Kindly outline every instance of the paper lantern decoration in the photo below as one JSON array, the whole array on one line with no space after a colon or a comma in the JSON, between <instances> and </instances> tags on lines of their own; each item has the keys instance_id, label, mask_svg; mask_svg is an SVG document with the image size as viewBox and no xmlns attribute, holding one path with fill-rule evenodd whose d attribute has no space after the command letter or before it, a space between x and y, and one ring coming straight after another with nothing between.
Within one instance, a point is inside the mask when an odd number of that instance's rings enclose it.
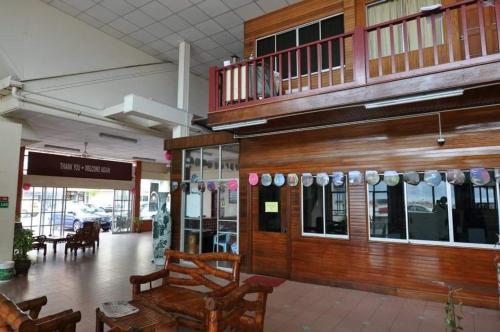
<instances>
[{"instance_id":1,"label":"paper lantern decoration","mask_svg":"<svg viewBox=\"0 0 500 332\"><path fill-rule=\"evenodd\" d=\"M206 186L205 187L205 182L203 181L198 181L197 185L198 191L203 192L205 192Z\"/></svg>"},{"instance_id":2,"label":"paper lantern decoration","mask_svg":"<svg viewBox=\"0 0 500 332\"><path fill-rule=\"evenodd\" d=\"M179 185L180 184L176 181L172 181L171 184L171 188L172 192L174 192L178 189Z\"/></svg>"},{"instance_id":3,"label":"paper lantern decoration","mask_svg":"<svg viewBox=\"0 0 500 332\"><path fill-rule=\"evenodd\" d=\"M470 177L471 181L474 185L483 186L489 183L491 179L489 172L484 168L472 168L470 171Z\"/></svg>"},{"instance_id":4,"label":"paper lantern decoration","mask_svg":"<svg viewBox=\"0 0 500 332\"><path fill-rule=\"evenodd\" d=\"M199 178L198 175L194 174L191 176L191 182L195 183L198 182Z\"/></svg>"},{"instance_id":5,"label":"paper lantern decoration","mask_svg":"<svg viewBox=\"0 0 500 332\"><path fill-rule=\"evenodd\" d=\"M172 151L168 150L166 151L164 151L164 157L167 162L171 162L173 157L173 155Z\"/></svg>"},{"instance_id":6,"label":"paper lantern decoration","mask_svg":"<svg viewBox=\"0 0 500 332\"><path fill-rule=\"evenodd\" d=\"M344 173L342 172L333 172L332 175L332 181L333 185L338 187L344 185Z\"/></svg>"},{"instance_id":7,"label":"paper lantern decoration","mask_svg":"<svg viewBox=\"0 0 500 332\"><path fill-rule=\"evenodd\" d=\"M279 187L283 186L285 182L285 178L283 174L279 173L276 173L274 177L274 185Z\"/></svg>"},{"instance_id":8,"label":"paper lantern decoration","mask_svg":"<svg viewBox=\"0 0 500 332\"><path fill-rule=\"evenodd\" d=\"M31 184L27 183L24 183L22 187L24 191L29 191L31 188Z\"/></svg>"},{"instance_id":9,"label":"paper lantern decoration","mask_svg":"<svg viewBox=\"0 0 500 332\"><path fill-rule=\"evenodd\" d=\"M317 184L323 187L327 185L329 182L329 177L327 173L318 173L316 176L316 180Z\"/></svg>"},{"instance_id":10,"label":"paper lantern decoration","mask_svg":"<svg viewBox=\"0 0 500 332\"><path fill-rule=\"evenodd\" d=\"M261 175L261 182L263 186L268 186L272 184L272 176L270 174L266 173Z\"/></svg>"},{"instance_id":11,"label":"paper lantern decoration","mask_svg":"<svg viewBox=\"0 0 500 332\"><path fill-rule=\"evenodd\" d=\"M194 163L196 167L197 165L197 167L201 165L201 161L200 158L195 158Z\"/></svg>"},{"instance_id":12,"label":"paper lantern decoration","mask_svg":"<svg viewBox=\"0 0 500 332\"><path fill-rule=\"evenodd\" d=\"M387 185L388 186L396 186L398 183L399 185L400 179L399 175L396 171L390 170L384 172L384 181Z\"/></svg>"},{"instance_id":13,"label":"paper lantern decoration","mask_svg":"<svg viewBox=\"0 0 500 332\"><path fill-rule=\"evenodd\" d=\"M362 175L360 171L350 171L348 172L349 184L352 185L358 185L362 184L363 178L362 180Z\"/></svg>"},{"instance_id":14,"label":"paper lantern decoration","mask_svg":"<svg viewBox=\"0 0 500 332\"><path fill-rule=\"evenodd\" d=\"M420 176L418 172L414 171L408 171L403 174L403 179L407 184L414 185L418 185L420 181Z\"/></svg>"},{"instance_id":15,"label":"paper lantern decoration","mask_svg":"<svg viewBox=\"0 0 500 332\"><path fill-rule=\"evenodd\" d=\"M298 175L294 173L291 173L287 175L287 182L289 186L293 187L298 185L299 180Z\"/></svg>"},{"instance_id":16,"label":"paper lantern decoration","mask_svg":"<svg viewBox=\"0 0 500 332\"><path fill-rule=\"evenodd\" d=\"M494 171L494 175L497 182L500 182L500 169L495 169Z\"/></svg>"},{"instance_id":17,"label":"paper lantern decoration","mask_svg":"<svg viewBox=\"0 0 500 332\"><path fill-rule=\"evenodd\" d=\"M447 180L450 184L457 185L462 185L465 181L465 174L459 169L452 169L447 171Z\"/></svg>"},{"instance_id":18,"label":"paper lantern decoration","mask_svg":"<svg viewBox=\"0 0 500 332\"><path fill-rule=\"evenodd\" d=\"M258 184L259 180L257 173L250 173L249 176L249 184L252 186L254 186Z\"/></svg>"},{"instance_id":19,"label":"paper lantern decoration","mask_svg":"<svg viewBox=\"0 0 500 332\"><path fill-rule=\"evenodd\" d=\"M377 171L373 170L369 170L365 172L365 177L367 184L372 185L376 185L380 180L380 176Z\"/></svg>"},{"instance_id":20,"label":"paper lantern decoration","mask_svg":"<svg viewBox=\"0 0 500 332\"><path fill-rule=\"evenodd\" d=\"M229 191L233 191L233 192L238 190L238 182L235 180L230 180L228 183L228 187Z\"/></svg>"},{"instance_id":21,"label":"paper lantern decoration","mask_svg":"<svg viewBox=\"0 0 500 332\"><path fill-rule=\"evenodd\" d=\"M207 184L207 189L211 192L215 191L217 188L216 183L213 181L208 181Z\"/></svg>"},{"instance_id":22,"label":"paper lantern decoration","mask_svg":"<svg viewBox=\"0 0 500 332\"><path fill-rule=\"evenodd\" d=\"M310 187L313 183L314 179L311 173L303 173L302 176L302 182L303 186L308 187Z\"/></svg>"},{"instance_id":23,"label":"paper lantern decoration","mask_svg":"<svg viewBox=\"0 0 500 332\"><path fill-rule=\"evenodd\" d=\"M436 170L428 170L424 172L424 182L433 187L438 187L442 180L441 174Z\"/></svg>"},{"instance_id":24,"label":"paper lantern decoration","mask_svg":"<svg viewBox=\"0 0 500 332\"><path fill-rule=\"evenodd\" d=\"M130 190L132 194L135 194L136 191L135 186L134 188L130 188L132 189Z\"/></svg>"},{"instance_id":25,"label":"paper lantern decoration","mask_svg":"<svg viewBox=\"0 0 500 332\"><path fill-rule=\"evenodd\" d=\"M188 186L189 185L185 182L182 182L180 188L181 186L181 190L184 192L187 192Z\"/></svg>"}]
</instances>

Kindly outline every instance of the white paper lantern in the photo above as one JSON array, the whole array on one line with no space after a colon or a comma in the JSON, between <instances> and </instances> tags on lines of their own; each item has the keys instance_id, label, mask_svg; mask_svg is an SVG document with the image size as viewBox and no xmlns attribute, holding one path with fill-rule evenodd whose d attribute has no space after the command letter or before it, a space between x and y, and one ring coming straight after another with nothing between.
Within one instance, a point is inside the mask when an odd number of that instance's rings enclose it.
<instances>
[{"instance_id":1,"label":"white paper lantern","mask_svg":"<svg viewBox=\"0 0 500 332\"><path fill-rule=\"evenodd\" d=\"M399 183L400 179L399 175L396 171L390 170L384 172L384 181L387 185L388 186L395 186Z\"/></svg>"}]
</instances>

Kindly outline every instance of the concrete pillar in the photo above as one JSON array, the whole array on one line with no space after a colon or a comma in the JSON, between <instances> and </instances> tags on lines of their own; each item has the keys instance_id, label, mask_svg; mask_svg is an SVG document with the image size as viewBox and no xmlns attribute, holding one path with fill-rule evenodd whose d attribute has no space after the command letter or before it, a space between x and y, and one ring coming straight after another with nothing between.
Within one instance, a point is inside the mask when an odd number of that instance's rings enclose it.
<instances>
[{"instance_id":1,"label":"concrete pillar","mask_svg":"<svg viewBox=\"0 0 500 332\"><path fill-rule=\"evenodd\" d=\"M177 126L173 129L173 138L189 136L189 126L191 125L189 122L189 89L190 67L190 44L184 41L179 44L179 53L178 76L177 108L185 111L186 113L185 123L181 124Z\"/></svg>"},{"instance_id":2,"label":"concrete pillar","mask_svg":"<svg viewBox=\"0 0 500 332\"><path fill-rule=\"evenodd\" d=\"M17 198L18 175L19 167L19 153L21 145L21 141L22 125L0 120L0 197L8 199L8 207L2 207L6 204L0 201L0 261L11 260L13 251L13 237L15 217L15 213Z\"/></svg>"}]
</instances>

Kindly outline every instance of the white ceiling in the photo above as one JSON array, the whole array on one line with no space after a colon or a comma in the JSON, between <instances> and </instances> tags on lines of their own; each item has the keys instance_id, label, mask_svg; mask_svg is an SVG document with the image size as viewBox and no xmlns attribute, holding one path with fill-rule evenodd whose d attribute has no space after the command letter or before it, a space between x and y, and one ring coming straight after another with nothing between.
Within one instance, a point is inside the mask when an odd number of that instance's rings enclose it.
<instances>
[{"instance_id":1,"label":"white ceiling","mask_svg":"<svg viewBox=\"0 0 500 332\"><path fill-rule=\"evenodd\" d=\"M300 1L301 0L40 0L112 36L161 60L177 62L178 58L178 52L177 48L180 41L185 40L191 44L191 72L207 78L210 65L222 65L224 59L228 59L234 54L242 57L243 51L243 22Z\"/></svg>"}]
</instances>

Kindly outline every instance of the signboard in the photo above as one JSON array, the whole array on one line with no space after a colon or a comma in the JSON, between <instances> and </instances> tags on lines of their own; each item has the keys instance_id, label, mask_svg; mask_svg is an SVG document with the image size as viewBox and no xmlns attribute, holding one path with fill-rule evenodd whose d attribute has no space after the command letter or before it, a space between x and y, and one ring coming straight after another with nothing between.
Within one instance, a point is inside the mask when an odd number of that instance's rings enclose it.
<instances>
[{"instance_id":1,"label":"signboard","mask_svg":"<svg viewBox=\"0 0 500 332\"><path fill-rule=\"evenodd\" d=\"M265 202L265 213L278 213L278 202Z\"/></svg>"},{"instance_id":2,"label":"signboard","mask_svg":"<svg viewBox=\"0 0 500 332\"><path fill-rule=\"evenodd\" d=\"M86 178L130 181L132 178L132 164L130 163L112 161L96 159L74 157L48 154L34 152L30 152L28 156L28 166L27 175L34 175L66 177Z\"/></svg>"},{"instance_id":3,"label":"signboard","mask_svg":"<svg viewBox=\"0 0 500 332\"><path fill-rule=\"evenodd\" d=\"M8 208L9 206L9 197L5 196L0 196L0 208Z\"/></svg>"}]
</instances>

